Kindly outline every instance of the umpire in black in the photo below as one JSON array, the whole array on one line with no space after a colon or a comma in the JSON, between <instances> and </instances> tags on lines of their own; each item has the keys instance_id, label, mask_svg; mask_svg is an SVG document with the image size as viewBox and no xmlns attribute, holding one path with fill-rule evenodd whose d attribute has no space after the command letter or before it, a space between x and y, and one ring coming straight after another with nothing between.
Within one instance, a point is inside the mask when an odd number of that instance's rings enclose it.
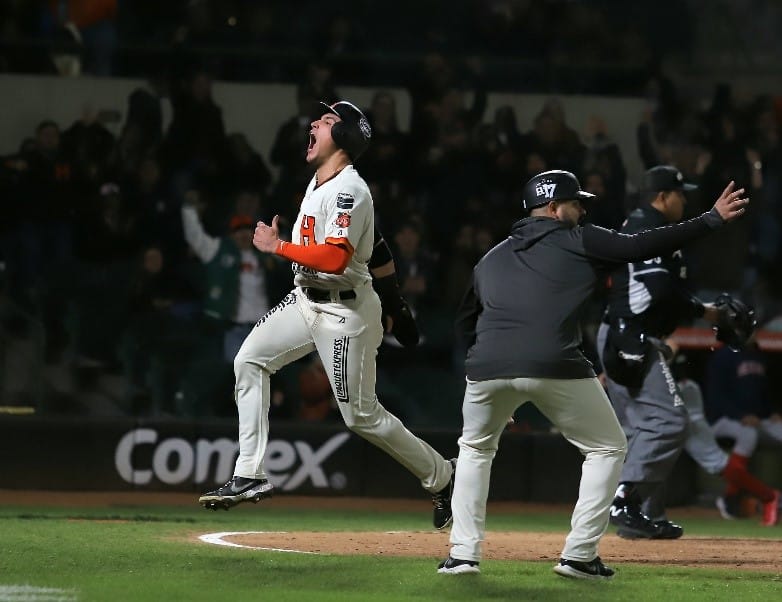
<instances>
[{"instance_id":1,"label":"umpire in black","mask_svg":"<svg viewBox=\"0 0 782 602\"><path fill-rule=\"evenodd\" d=\"M683 448L687 435L688 415L666 360L669 351L662 341L680 325L702 317L715 323L720 315L714 305L701 302L687 290L687 269L682 251L676 250L644 261L638 261L621 266L612 273L606 317L598 332L597 345L605 369L608 393L628 438L628 453L611 509L611 523L618 527L618 535L628 538L675 539L682 535L684 529L666 519L663 485ZM672 166L660 165L645 172L640 206L631 213L621 229L621 233L634 234L681 221L686 201L685 193L697 189L695 185L686 182L680 171Z\"/></svg>"},{"instance_id":2,"label":"umpire in black","mask_svg":"<svg viewBox=\"0 0 782 602\"><path fill-rule=\"evenodd\" d=\"M598 557L598 544L608 525L609 507L618 482L626 450L626 439L605 392L581 349L580 318L599 278L622 263L652 258L671 251L741 215L747 202L732 185L726 188L712 209L695 219L631 236L591 225L578 225L585 212L581 202L593 196L582 191L576 177L570 172L555 170L538 174L525 185L522 202L532 215L513 224L510 236L491 250L478 262L459 314L460 326L467 337L466 386L463 404L463 427L452 502L453 516L450 556L439 565L439 573L478 573L491 466L502 431L515 410L529 399L584 456L580 488L564 550L554 570L562 576L589 579L608 579L614 574Z\"/></svg>"}]
</instances>

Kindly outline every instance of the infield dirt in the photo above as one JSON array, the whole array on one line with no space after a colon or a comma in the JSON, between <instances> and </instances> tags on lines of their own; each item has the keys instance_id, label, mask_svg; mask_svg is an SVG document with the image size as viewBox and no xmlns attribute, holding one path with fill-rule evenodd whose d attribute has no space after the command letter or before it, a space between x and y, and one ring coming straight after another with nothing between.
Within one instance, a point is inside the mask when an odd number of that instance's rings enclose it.
<instances>
[{"instance_id":1,"label":"infield dirt","mask_svg":"<svg viewBox=\"0 0 782 602\"><path fill-rule=\"evenodd\" d=\"M737 569L782 573L782 526L771 528L779 537L775 539L739 539L686 536L678 540L625 540L609 533L601 541L600 552L605 563L619 566L624 562L719 569L733 567ZM435 562L447 556L449 548L448 533L431 531L377 532L293 532L231 535L224 537L225 541L254 548L278 548L320 553L429 557ZM64 492L0 490L0 504L7 505L69 507L96 507L162 505L187 506L196 504L197 494L149 492ZM564 542L565 533L511 532L489 531L484 546L484 560L500 559L554 562L558 557ZM279 496L263 503L286 508L357 509L384 512L420 511L429 514L431 508L426 500L360 498ZM496 512L528 512L550 511L559 509L551 506L498 502L489 504L489 516ZM675 518L685 524L688 516L713 516L717 511L703 508L675 508ZM205 546L197 537L204 533L191 533L192 542ZM561 506L566 513L573 507Z\"/></svg>"}]
</instances>

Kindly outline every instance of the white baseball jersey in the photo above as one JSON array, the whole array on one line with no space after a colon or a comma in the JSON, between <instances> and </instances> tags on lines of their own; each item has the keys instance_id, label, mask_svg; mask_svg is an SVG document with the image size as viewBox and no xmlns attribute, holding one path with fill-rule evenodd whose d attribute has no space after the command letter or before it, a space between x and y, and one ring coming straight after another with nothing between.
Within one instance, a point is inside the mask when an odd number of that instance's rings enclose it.
<instances>
[{"instance_id":1,"label":"white baseball jersey","mask_svg":"<svg viewBox=\"0 0 782 602\"><path fill-rule=\"evenodd\" d=\"M294 262L295 284L302 287L311 287L334 290L353 289L372 280L367 264L372 254L374 238L374 212L372 200L368 186L351 164L333 178L316 187L316 177L312 178L305 193L292 234L292 242L299 245L322 244L329 242L342 242L349 245L354 251L350 261L343 274L330 274L317 271Z\"/></svg>"}]
</instances>

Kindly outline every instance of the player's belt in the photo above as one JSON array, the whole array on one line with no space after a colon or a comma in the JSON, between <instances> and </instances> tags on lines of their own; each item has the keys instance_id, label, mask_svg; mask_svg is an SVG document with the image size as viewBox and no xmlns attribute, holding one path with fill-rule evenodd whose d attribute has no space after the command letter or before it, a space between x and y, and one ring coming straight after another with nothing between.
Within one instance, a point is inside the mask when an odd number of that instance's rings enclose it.
<instances>
[{"instance_id":1,"label":"player's belt","mask_svg":"<svg viewBox=\"0 0 782 602\"><path fill-rule=\"evenodd\" d=\"M309 287L302 287L302 291L310 301L321 303L322 302L331 302L333 297L343 300L356 299L356 294L354 290L331 291Z\"/></svg>"}]
</instances>

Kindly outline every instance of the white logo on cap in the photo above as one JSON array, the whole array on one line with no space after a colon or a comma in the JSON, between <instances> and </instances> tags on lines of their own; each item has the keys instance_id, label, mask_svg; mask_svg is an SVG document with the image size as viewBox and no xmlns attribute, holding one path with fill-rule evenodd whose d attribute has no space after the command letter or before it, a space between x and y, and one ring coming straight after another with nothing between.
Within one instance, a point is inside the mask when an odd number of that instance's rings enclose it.
<instances>
[{"instance_id":1,"label":"white logo on cap","mask_svg":"<svg viewBox=\"0 0 782 602\"><path fill-rule=\"evenodd\" d=\"M358 127L362 134L365 139L371 139L371 128L368 121L365 117L361 117L358 123Z\"/></svg>"},{"instance_id":2,"label":"white logo on cap","mask_svg":"<svg viewBox=\"0 0 782 602\"><path fill-rule=\"evenodd\" d=\"M547 184L543 183L536 186L535 192L538 197L553 198L557 184Z\"/></svg>"}]
</instances>

